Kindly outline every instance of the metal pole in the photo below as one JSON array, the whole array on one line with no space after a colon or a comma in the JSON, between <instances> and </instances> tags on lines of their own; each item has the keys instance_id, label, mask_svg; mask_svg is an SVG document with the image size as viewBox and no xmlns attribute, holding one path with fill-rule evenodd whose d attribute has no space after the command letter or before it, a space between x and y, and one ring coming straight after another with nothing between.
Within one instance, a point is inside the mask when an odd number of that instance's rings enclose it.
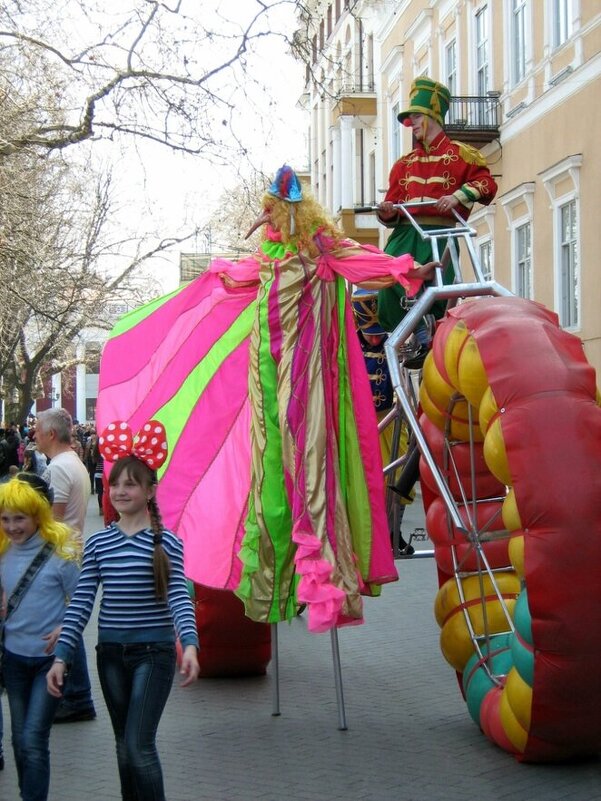
<instances>
[{"instance_id":1,"label":"metal pole","mask_svg":"<svg viewBox=\"0 0 601 801\"><path fill-rule=\"evenodd\" d=\"M279 676L279 661L278 634L277 623L271 624L272 644L273 669L274 675L274 680L272 698L272 716L280 716L280 699Z\"/></svg>"},{"instance_id":2,"label":"metal pole","mask_svg":"<svg viewBox=\"0 0 601 801\"><path fill-rule=\"evenodd\" d=\"M331 639L334 671L339 723L338 729L346 732L347 728L344 700L342 681L340 658L337 628L331 629Z\"/></svg>"}]
</instances>

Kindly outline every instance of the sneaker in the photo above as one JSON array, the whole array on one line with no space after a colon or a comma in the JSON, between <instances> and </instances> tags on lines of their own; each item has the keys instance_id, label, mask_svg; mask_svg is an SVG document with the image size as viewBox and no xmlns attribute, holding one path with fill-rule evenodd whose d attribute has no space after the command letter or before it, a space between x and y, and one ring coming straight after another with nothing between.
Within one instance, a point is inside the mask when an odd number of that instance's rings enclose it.
<instances>
[{"instance_id":1,"label":"sneaker","mask_svg":"<svg viewBox=\"0 0 601 801\"><path fill-rule=\"evenodd\" d=\"M81 709L63 709L59 708L54 718L54 723L65 723L89 721L96 719L96 713L94 707L89 707Z\"/></svg>"},{"instance_id":2,"label":"sneaker","mask_svg":"<svg viewBox=\"0 0 601 801\"><path fill-rule=\"evenodd\" d=\"M402 505L408 505L413 503L414 497L405 495L401 493L401 492L396 486L392 484L388 484L386 488L392 491L400 497L398 502Z\"/></svg>"},{"instance_id":3,"label":"sneaker","mask_svg":"<svg viewBox=\"0 0 601 801\"><path fill-rule=\"evenodd\" d=\"M420 344L414 354L403 361L403 367L407 369L421 369L429 350L429 346L422 344Z\"/></svg>"},{"instance_id":4,"label":"sneaker","mask_svg":"<svg viewBox=\"0 0 601 801\"><path fill-rule=\"evenodd\" d=\"M399 558L408 558L412 556L415 552L414 547L410 544L406 544L403 548L399 549Z\"/></svg>"}]
</instances>

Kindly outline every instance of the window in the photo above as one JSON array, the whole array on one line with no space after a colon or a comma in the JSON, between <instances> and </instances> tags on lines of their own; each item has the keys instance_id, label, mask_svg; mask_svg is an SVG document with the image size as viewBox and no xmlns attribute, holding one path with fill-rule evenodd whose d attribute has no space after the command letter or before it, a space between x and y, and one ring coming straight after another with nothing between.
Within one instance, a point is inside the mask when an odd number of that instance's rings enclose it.
<instances>
[{"instance_id":1,"label":"window","mask_svg":"<svg viewBox=\"0 0 601 801\"><path fill-rule=\"evenodd\" d=\"M557 48L567 41L572 32L572 0L552 0L553 47Z\"/></svg>"},{"instance_id":2,"label":"window","mask_svg":"<svg viewBox=\"0 0 601 801\"><path fill-rule=\"evenodd\" d=\"M492 261L493 257L492 252L492 240L489 239L480 243L479 248L479 255L481 268L484 279L487 281L493 280L493 266Z\"/></svg>"},{"instance_id":3,"label":"window","mask_svg":"<svg viewBox=\"0 0 601 801\"><path fill-rule=\"evenodd\" d=\"M87 374L98 374L99 372L100 361L102 346L100 342L90 341L85 344L85 369Z\"/></svg>"},{"instance_id":4,"label":"window","mask_svg":"<svg viewBox=\"0 0 601 801\"><path fill-rule=\"evenodd\" d=\"M457 94L457 70L456 47L456 42L453 38L445 47L445 68L446 78L445 83L451 95L452 96Z\"/></svg>"},{"instance_id":5,"label":"window","mask_svg":"<svg viewBox=\"0 0 601 801\"><path fill-rule=\"evenodd\" d=\"M206 270L211 259L210 253L206 252L202 253L180 253L180 282L190 281L197 277ZM112 313L116 313L114 310Z\"/></svg>"},{"instance_id":6,"label":"window","mask_svg":"<svg viewBox=\"0 0 601 801\"><path fill-rule=\"evenodd\" d=\"M377 203L376 180L376 162L375 151L370 151L368 158L368 179L367 183L368 187L368 195L367 202L374 205Z\"/></svg>"},{"instance_id":7,"label":"window","mask_svg":"<svg viewBox=\"0 0 601 801\"><path fill-rule=\"evenodd\" d=\"M515 290L516 294L527 299L532 299L532 271L531 248L531 226L530 221L517 226L515 233L516 262L515 277Z\"/></svg>"},{"instance_id":8,"label":"window","mask_svg":"<svg viewBox=\"0 0 601 801\"><path fill-rule=\"evenodd\" d=\"M573 328L578 327L580 322L579 305L579 271L577 211L576 200L572 200L558 208L560 237L559 248L560 273L559 278L559 309L560 325L567 328Z\"/></svg>"},{"instance_id":9,"label":"window","mask_svg":"<svg viewBox=\"0 0 601 801\"><path fill-rule=\"evenodd\" d=\"M344 56L343 75L344 84L347 91L354 91L354 79L352 57L352 48L349 42L346 46L346 52Z\"/></svg>"},{"instance_id":10,"label":"window","mask_svg":"<svg viewBox=\"0 0 601 801\"><path fill-rule=\"evenodd\" d=\"M362 91L373 92L375 91L374 53L374 39L372 34L367 37L367 53L366 57L367 77L367 86L361 86Z\"/></svg>"},{"instance_id":11,"label":"window","mask_svg":"<svg viewBox=\"0 0 601 801\"><path fill-rule=\"evenodd\" d=\"M97 398L86 398L86 413L86 421L94 422L96 418L96 414Z\"/></svg>"},{"instance_id":12,"label":"window","mask_svg":"<svg viewBox=\"0 0 601 801\"><path fill-rule=\"evenodd\" d=\"M487 6L483 6L475 15L475 36L476 58L476 94L483 97L489 90L489 60L488 21L488 11Z\"/></svg>"},{"instance_id":13,"label":"window","mask_svg":"<svg viewBox=\"0 0 601 801\"><path fill-rule=\"evenodd\" d=\"M401 157L401 149L402 145L401 138L401 125L398 120L398 115L401 109L398 102L394 104L392 109L391 132L391 159L393 163Z\"/></svg>"},{"instance_id":14,"label":"window","mask_svg":"<svg viewBox=\"0 0 601 801\"><path fill-rule=\"evenodd\" d=\"M126 314L128 310L128 305L123 302L109 302L106 306L106 311L108 315L116 317Z\"/></svg>"},{"instance_id":15,"label":"window","mask_svg":"<svg viewBox=\"0 0 601 801\"><path fill-rule=\"evenodd\" d=\"M517 186L498 199L508 220L511 242L512 289L517 295L531 300L534 294L532 241L535 182L526 182Z\"/></svg>"},{"instance_id":16,"label":"window","mask_svg":"<svg viewBox=\"0 0 601 801\"><path fill-rule=\"evenodd\" d=\"M553 212L554 234L553 258L554 262L554 302L561 326L572 329L581 327L581 292L579 212L579 186L582 154L573 154L541 173L543 184L549 196Z\"/></svg>"},{"instance_id":17,"label":"window","mask_svg":"<svg viewBox=\"0 0 601 801\"><path fill-rule=\"evenodd\" d=\"M475 241L475 250L474 259L479 261L480 270L483 280L488 281L494 280L494 258L495 222L497 208L495 203L488 206L483 206L477 209L470 216L470 223L477 232L477 237ZM479 278L478 274L474 269L474 277Z\"/></svg>"},{"instance_id":18,"label":"window","mask_svg":"<svg viewBox=\"0 0 601 801\"><path fill-rule=\"evenodd\" d=\"M510 44L512 56L511 60L512 76L512 81L513 85L517 84L525 77L526 59L526 0L511 0L511 37Z\"/></svg>"}]
</instances>

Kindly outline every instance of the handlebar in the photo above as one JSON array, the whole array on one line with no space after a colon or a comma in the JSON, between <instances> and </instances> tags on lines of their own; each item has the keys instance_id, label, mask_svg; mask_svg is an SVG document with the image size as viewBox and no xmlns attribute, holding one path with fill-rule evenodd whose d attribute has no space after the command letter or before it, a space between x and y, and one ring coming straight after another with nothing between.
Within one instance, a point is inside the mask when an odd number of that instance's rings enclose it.
<instances>
[{"instance_id":1,"label":"handlebar","mask_svg":"<svg viewBox=\"0 0 601 801\"><path fill-rule=\"evenodd\" d=\"M431 207L436 206L438 200L424 200L393 204L393 208L397 209L403 213L407 219L424 239L428 238L432 239L447 238L451 236L455 237L476 236L475 230L468 225L455 209L451 210L454 217L458 224L452 222L449 226L425 230L416 220L411 210L421 207ZM381 207L377 205L372 206L356 207L353 213L368 213L377 212Z\"/></svg>"}]
</instances>

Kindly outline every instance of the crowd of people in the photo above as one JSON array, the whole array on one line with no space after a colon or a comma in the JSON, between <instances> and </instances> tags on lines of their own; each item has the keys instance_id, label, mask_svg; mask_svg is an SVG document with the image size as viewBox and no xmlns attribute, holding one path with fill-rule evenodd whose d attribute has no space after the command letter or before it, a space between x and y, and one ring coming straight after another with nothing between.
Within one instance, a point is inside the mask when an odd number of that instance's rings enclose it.
<instances>
[{"instance_id":1,"label":"crowd of people","mask_svg":"<svg viewBox=\"0 0 601 801\"><path fill-rule=\"evenodd\" d=\"M93 425L75 422L65 409L51 408L19 425L14 421L0 428L0 584L3 618L0 654L0 687L8 692L13 750L22 801L47 801L50 778L49 737L53 723L93 720L96 716L82 635L102 584L96 660L101 687L114 730L123 801L166 798L155 740L157 727L170 691L176 663L175 635L182 645L180 669L185 687L198 677L198 635L183 570L183 541L164 527L155 497L157 466L166 455L166 443L153 420L136 439L123 423L112 433L98 435ZM398 203L427 199L433 204L420 221L427 228L454 224L454 211L466 219L474 202L490 203L497 188L479 152L449 140L443 128L450 97L447 88L423 76L414 83L409 106L399 115L399 121L412 127L415 148L392 167L386 199L379 205L379 222L393 229L384 253L349 242L314 199L305 196L295 173L285 164L269 189L257 224L266 227L261 272L253 260L218 265L203 281L226 292L264 283L270 310L263 310L259 293L256 327L291 373L274 378L264 349L251 348L254 370L240 392L253 398L253 430L276 430L284 422L279 410L310 408L310 387L324 382L326 398L339 391L326 372L342 369L356 392L363 391L354 381L357 361L365 360L372 390L352 400L357 414L343 433L365 467L358 486L372 509L374 532L384 528L387 519L377 489L381 484L381 468L364 449L378 438L361 413L373 403L380 419L393 403L383 344L407 310L407 298L420 292L441 265L433 262L431 246L420 241L399 211ZM260 552L291 554L290 541L335 561L335 580L326 588L332 607L320 612L307 580L278 614L283 620L297 613L297 601L311 602L309 627L316 631L361 618L361 583L380 585L397 576L386 541L393 531L371 539L362 530L353 536L353 509L330 508L327 519L348 520L342 536L344 561L298 525L271 525L272 509L253 488L262 486L263 472L282 459L281 475L297 477L291 512L305 523L314 512L316 532L321 524L322 491L316 492L317 509L310 508L297 461L309 466L320 488L324 464L340 445L332 441L320 461L313 452L315 444L332 440L332 421L319 414L317 403L311 415L286 417L281 437L293 439L295 448L269 449L251 437L253 484L242 501L251 500L245 543ZM358 344L349 339L347 361L327 349L347 324L333 312L341 308L336 275L371 291L354 296ZM251 560L244 567L239 592L252 619L274 622L273 611L258 602L254 584L265 580ZM111 506L117 522L109 522L84 542L83 531L90 493L96 495L100 515ZM296 351L296 329L307 321L312 293L329 312ZM415 331L419 349L414 367L420 367L430 346L431 332L425 322ZM371 571L358 581L355 546L363 548ZM333 469L323 496L344 496L330 491L338 475ZM410 556L414 549L400 537L401 554ZM275 408L258 403L273 390ZM4 765L0 707L0 771ZM105 488L104 463L114 462ZM138 446L151 438L160 450ZM259 530L278 534L273 542ZM382 439L384 462L390 446ZM286 504L286 487L281 484L282 505Z\"/></svg>"},{"instance_id":2,"label":"crowd of people","mask_svg":"<svg viewBox=\"0 0 601 801\"><path fill-rule=\"evenodd\" d=\"M3 422L0 426L0 484L6 482L19 471L34 473L42 477L48 472L48 456L41 451L36 440L36 431L37 417L33 415L27 418L26 422L20 425L13 421L8 424ZM104 487L102 479L104 460L98 448L98 437L94 423L80 423L74 419L70 439L70 446L85 467L89 476L90 493L97 496L99 513L103 513L103 503Z\"/></svg>"}]
</instances>

